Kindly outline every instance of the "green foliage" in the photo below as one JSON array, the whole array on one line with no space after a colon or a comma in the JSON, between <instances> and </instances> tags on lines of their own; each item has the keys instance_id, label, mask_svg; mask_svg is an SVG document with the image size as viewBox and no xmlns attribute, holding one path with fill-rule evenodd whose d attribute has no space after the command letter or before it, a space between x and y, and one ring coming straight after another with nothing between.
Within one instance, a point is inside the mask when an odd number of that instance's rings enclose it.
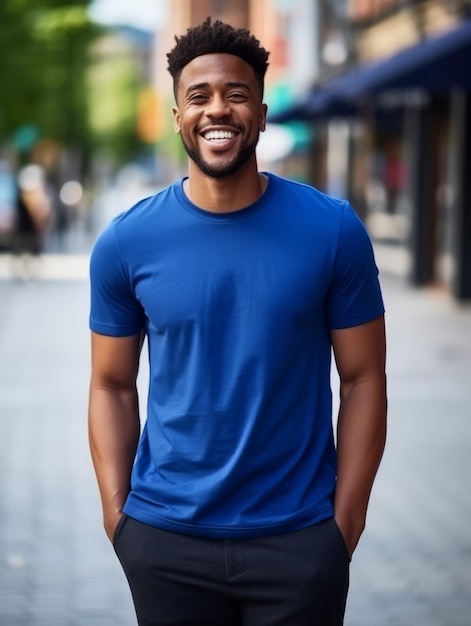
<instances>
[{"instance_id":1,"label":"green foliage","mask_svg":"<svg viewBox=\"0 0 471 626\"><path fill-rule=\"evenodd\" d=\"M90 0L1 0L0 8L0 146L11 145L17 136L25 136L24 128L36 128L39 138L55 139L61 146L78 146L86 151L89 140L86 99L84 91L84 79L88 65L88 48L92 40L101 33L90 21L87 11ZM20 144L16 147L20 153L27 149L27 144Z\"/></svg>"},{"instance_id":2,"label":"green foliage","mask_svg":"<svg viewBox=\"0 0 471 626\"><path fill-rule=\"evenodd\" d=\"M13 150L19 162L30 159L31 149L43 140L57 148L60 153L79 155L83 174L94 153L105 151L113 155L113 161L117 165L140 153L144 144L137 137L136 122L139 93L147 80L132 42L123 43L120 34L98 26L90 21L88 10L91 0L0 0L0 156L3 149Z\"/></svg>"},{"instance_id":3,"label":"green foliage","mask_svg":"<svg viewBox=\"0 0 471 626\"><path fill-rule=\"evenodd\" d=\"M83 86L88 61L87 56L88 45L100 31L90 23L87 11L89 0L4 0L0 5L0 48L3 52L0 59L0 144L11 145L21 153L27 150L28 145L20 142L15 146L15 138L25 136L25 128L36 127L39 137L55 140L62 145L86 146L88 142L86 101Z\"/></svg>"}]
</instances>

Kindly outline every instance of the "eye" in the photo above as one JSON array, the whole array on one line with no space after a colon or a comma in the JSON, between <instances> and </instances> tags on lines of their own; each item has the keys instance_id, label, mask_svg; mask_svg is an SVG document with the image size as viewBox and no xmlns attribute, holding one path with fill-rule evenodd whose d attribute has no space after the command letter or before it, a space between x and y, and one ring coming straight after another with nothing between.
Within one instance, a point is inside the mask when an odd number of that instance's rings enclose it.
<instances>
[{"instance_id":1,"label":"eye","mask_svg":"<svg viewBox=\"0 0 471 626\"><path fill-rule=\"evenodd\" d=\"M229 94L228 99L235 102L241 102L246 100L247 98L246 94L245 94L241 92L233 92Z\"/></svg>"},{"instance_id":2,"label":"eye","mask_svg":"<svg viewBox=\"0 0 471 626\"><path fill-rule=\"evenodd\" d=\"M203 102L207 100L207 96L205 94L201 93L197 93L190 95L188 99L190 103L198 103Z\"/></svg>"}]
</instances>

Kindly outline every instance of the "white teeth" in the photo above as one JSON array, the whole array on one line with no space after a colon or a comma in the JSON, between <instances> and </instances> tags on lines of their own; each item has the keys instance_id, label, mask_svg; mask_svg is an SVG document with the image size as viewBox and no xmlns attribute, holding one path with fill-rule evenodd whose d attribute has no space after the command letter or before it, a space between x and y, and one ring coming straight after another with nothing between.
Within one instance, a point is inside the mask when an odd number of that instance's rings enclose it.
<instances>
[{"instance_id":1,"label":"white teeth","mask_svg":"<svg viewBox=\"0 0 471 626\"><path fill-rule=\"evenodd\" d=\"M229 131L215 130L213 131L209 131L203 135L206 140L225 140L232 139L236 134L236 133Z\"/></svg>"}]
</instances>

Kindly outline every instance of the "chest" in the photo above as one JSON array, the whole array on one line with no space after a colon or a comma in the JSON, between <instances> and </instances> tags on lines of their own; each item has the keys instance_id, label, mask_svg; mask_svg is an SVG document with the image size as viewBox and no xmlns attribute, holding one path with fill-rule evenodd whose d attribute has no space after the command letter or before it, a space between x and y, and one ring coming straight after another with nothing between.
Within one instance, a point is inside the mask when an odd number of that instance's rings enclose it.
<instances>
[{"instance_id":1,"label":"chest","mask_svg":"<svg viewBox=\"0 0 471 626\"><path fill-rule=\"evenodd\" d=\"M247 326L262 319L298 325L309 324L322 310L331 274L332 250L320 233L309 233L284 229L275 231L255 229L242 225L225 225L223 228L178 229L156 239L148 238L143 243L140 259L134 274L134 289L150 323L158 330L163 331L170 327L216 322L231 320Z\"/></svg>"}]
</instances>

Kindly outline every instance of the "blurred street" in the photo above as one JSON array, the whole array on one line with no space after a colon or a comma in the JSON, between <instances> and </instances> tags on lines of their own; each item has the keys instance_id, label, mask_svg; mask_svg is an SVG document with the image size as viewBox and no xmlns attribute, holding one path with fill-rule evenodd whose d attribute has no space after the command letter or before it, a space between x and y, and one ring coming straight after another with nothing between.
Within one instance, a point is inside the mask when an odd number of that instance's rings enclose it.
<instances>
[{"instance_id":1,"label":"blurred street","mask_svg":"<svg viewBox=\"0 0 471 626\"><path fill-rule=\"evenodd\" d=\"M8 274L8 257L0 258L0 625L5 626L131 626L135 623L131 599L123 573L102 530L98 495L88 450L86 420L89 362L87 251L70 255L46 254L38 280L12 280ZM387 314L389 345L389 440L372 497L367 529L353 560L346 626L469 626L471 611L471 534L468 523L471 518L471 305L459 306L443 291L411 289L388 270L382 278Z\"/></svg>"}]
</instances>

